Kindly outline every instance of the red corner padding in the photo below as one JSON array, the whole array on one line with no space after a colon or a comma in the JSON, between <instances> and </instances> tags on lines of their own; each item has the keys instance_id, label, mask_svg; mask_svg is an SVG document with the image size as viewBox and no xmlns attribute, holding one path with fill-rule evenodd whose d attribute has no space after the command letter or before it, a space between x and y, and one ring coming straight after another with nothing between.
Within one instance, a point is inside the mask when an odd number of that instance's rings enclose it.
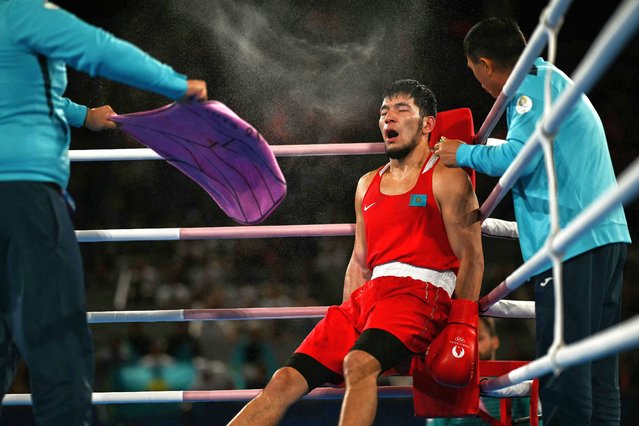
<instances>
[{"instance_id":1,"label":"red corner padding","mask_svg":"<svg viewBox=\"0 0 639 426\"><path fill-rule=\"evenodd\" d=\"M415 416L428 418L447 417L463 417L470 416L479 417L489 424L495 426L502 426L511 425L513 420L509 398L501 399L500 419L496 419L479 407L480 388L479 383L479 377L494 377L503 375L526 364L530 361L506 361L484 360L479 362L477 373L474 379L466 388L455 388L443 386L434 381L427 370L425 362L423 357L414 356L411 368L414 384L414 396ZM530 397L530 426L539 426L538 409L538 380L534 379Z\"/></svg>"},{"instance_id":2,"label":"red corner padding","mask_svg":"<svg viewBox=\"0 0 639 426\"><path fill-rule=\"evenodd\" d=\"M452 110L439 112L437 113L435 127L430 135L429 146L432 148L442 136L451 139L458 139L470 144L474 143L474 138L475 134L472 113L469 108L461 108ZM475 185L475 173L472 169L464 168L469 175L474 189Z\"/></svg>"},{"instance_id":3,"label":"red corner padding","mask_svg":"<svg viewBox=\"0 0 639 426\"><path fill-rule=\"evenodd\" d=\"M479 377L477 369L468 386L454 388L441 385L434 380L428 370L424 357L415 355L412 362L411 371L413 378L415 416L428 418L476 416L479 411L479 398L480 394ZM475 351L475 365L478 365L478 355Z\"/></svg>"}]
</instances>

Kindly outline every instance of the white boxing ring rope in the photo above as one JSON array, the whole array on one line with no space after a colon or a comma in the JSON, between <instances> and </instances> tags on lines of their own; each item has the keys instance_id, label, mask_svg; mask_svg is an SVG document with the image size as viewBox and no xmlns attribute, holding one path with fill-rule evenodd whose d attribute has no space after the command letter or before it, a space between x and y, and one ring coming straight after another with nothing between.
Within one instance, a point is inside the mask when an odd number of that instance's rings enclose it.
<instances>
[{"instance_id":1,"label":"white boxing ring rope","mask_svg":"<svg viewBox=\"0 0 639 426\"><path fill-rule=\"evenodd\" d=\"M549 114L544 117L533 134L481 208L482 216L486 218L522 173L523 168L536 152L544 135L554 135L582 92L587 92L598 79L606 68L635 33L639 24L639 1L626 0L617 9L593 44L575 72L574 84L562 94L553 106ZM561 348L507 374L481 383L482 391L497 389L573 365L597 359L639 345L639 316L576 343ZM551 240L550 247L543 248L489 294L480 301L480 309L490 306L491 301L499 299L530 277L536 268L547 264L551 251L562 253L581 236L586 227L594 225L619 202L624 203L634 198L639 190L639 158L622 175L616 188L596 200Z\"/></svg>"},{"instance_id":2,"label":"white boxing ring rope","mask_svg":"<svg viewBox=\"0 0 639 426\"><path fill-rule=\"evenodd\" d=\"M500 389L553 371L557 368L563 369L575 365L600 359L613 354L639 346L639 314L629 320L575 343L564 346L554 353L554 362L549 354L531 362L504 375L496 378L486 380L481 383L481 391L489 393L493 390Z\"/></svg>"},{"instance_id":3,"label":"white boxing ring rope","mask_svg":"<svg viewBox=\"0 0 639 426\"><path fill-rule=\"evenodd\" d=\"M210 402L245 402L254 398L260 393L262 389L244 389L238 390L187 391L150 391L128 392L95 392L92 396L92 403L96 405L109 404L154 403ZM329 400L342 399L344 394L344 388L316 388L301 399L312 400ZM412 386L379 386L378 391L378 398L390 398L413 397L413 392ZM27 394L6 394L2 405L9 406L31 405L31 396Z\"/></svg>"},{"instance_id":4,"label":"white boxing ring rope","mask_svg":"<svg viewBox=\"0 0 639 426\"><path fill-rule=\"evenodd\" d=\"M481 208L482 216L489 235L492 228L500 229L498 236L516 237L516 227L505 225L493 226L487 218L520 175L523 167L538 150L542 133L554 134L580 94L588 90L632 35L639 24L639 1L625 0L595 42L575 73L574 85L561 96L504 175ZM482 382L482 393L511 396L516 394L512 386L554 370L601 358L639 345L639 315L630 320L581 341L561 348L554 355L554 362L548 354L503 376ZM184 228L77 231L79 242L176 240L185 239L289 237L296 236L337 236L354 235L354 224L336 224L332 225L306 225L206 228ZM194 309L164 311L128 311L87 313L90 323L129 322L192 321L262 319L320 318L327 307L301 307L293 308ZM617 203L624 203L634 198L639 191L639 158L620 177L618 187L601 197L557 235L551 248L561 253L579 238L583 231L597 222ZM482 143L490 132L523 78L527 69L547 41L546 27L553 27L562 18L570 4L570 0L553 0L542 15L540 23L517 65L522 74L513 73L475 139ZM534 269L548 262L548 249L543 249L502 282L496 289L480 301L480 309L488 316L534 318L533 302L500 300L524 282ZM231 391L189 391L93 393L93 404L155 402L246 401L256 396L261 390L235 390ZM273 146L274 154L281 156L377 154L385 152L381 143ZM160 159L153 151L145 149L125 149L121 150L92 150L70 151L71 161L153 160ZM404 386L385 386L379 388L379 397L412 397L412 388ZM308 394L306 399L334 399L343 397L343 389L319 388ZM7 394L2 405L30 405L30 394Z\"/></svg>"},{"instance_id":5,"label":"white boxing ring rope","mask_svg":"<svg viewBox=\"0 0 639 426\"><path fill-rule=\"evenodd\" d=\"M319 156L340 155L354 155L381 154L385 152L384 144L380 142L370 142L368 143L344 143L322 144L280 145L271 145L270 147L274 154L279 157ZM163 160L163 158L149 148L131 148L127 149L103 149L69 150L69 156L71 161L78 162L111 161Z\"/></svg>"},{"instance_id":6,"label":"white boxing ring rope","mask_svg":"<svg viewBox=\"0 0 639 426\"><path fill-rule=\"evenodd\" d=\"M303 319L322 318L329 306L311 306L309 307L287 307L253 308L203 309L189 309L142 311L114 311L92 312L87 313L87 319L89 323L156 322L214 321L223 320L258 320L291 319ZM502 318L535 319L534 301L500 300L481 315Z\"/></svg>"},{"instance_id":7,"label":"white boxing ring rope","mask_svg":"<svg viewBox=\"0 0 639 426\"><path fill-rule=\"evenodd\" d=\"M593 226L615 207L618 202L624 204L635 198L639 192L639 159L636 159L620 177L618 181L618 186L595 201L562 230L556 237L552 245L552 249L561 253L565 252L569 246L575 242L588 228ZM490 293L480 300L480 311L489 308L491 304L501 299L527 281L535 271L548 263L550 257L548 248L544 248L538 252L503 281Z\"/></svg>"},{"instance_id":8,"label":"white boxing ring rope","mask_svg":"<svg viewBox=\"0 0 639 426\"><path fill-rule=\"evenodd\" d=\"M145 322L173 322L196 321L239 320L296 319L323 318L328 308L327 306L313 306L311 307L290 307L256 308L207 309L189 309L142 311L115 311L93 312L87 313L88 323L102 323Z\"/></svg>"},{"instance_id":9,"label":"white boxing ring rope","mask_svg":"<svg viewBox=\"0 0 639 426\"><path fill-rule=\"evenodd\" d=\"M542 123L510 166L482 207L482 213L488 215L520 176L526 163L538 149L541 132L552 133L556 132L561 121L567 114L583 91L587 91L601 75L604 69L634 33L639 25L639 2L627 0L618 8L576 71L575 83L558 99L549 115L543 119ZM562 252L577 239L588 226L592 226L619 202L624 203L633 199L639 190L639 160L635 160L620 177L618 186L595 201L562 231L554 241L553 250ZM498 300L529 278L532 272L543 265L549 260L547 247L537 253L481 301L481 308L489 307L492 301ZM631 31L622 31L627 26ZM599 63L597 57L604 57ZM593 70L591 75L588 70Z\"/></svg>"},{"instance_id":10,"label":"white boxing ring rope","mask_svg":"<svg viewBox=\"0 0 639 426\"><path fill-rule=\"evenodd\" d=\"M143 403L171 403L194 402L245 402L254 398L260 393L262 389L241 389L236 390L188 391L149 391L127 392L96 392L92 394L92 401L94 405ZM344 389L323 387L314 389L301 399L308 400L330 400L343 399ZM379 386L378 391L378 398L413 398L413 386ZM524 396L530 393L530 382L525 382L523 386L511 387L485 394L495 397L505 397ZM3 401L3 406L20 406L31 405L31 394L7 394Z\"/></svg>"},{"instance_id":11,"label":"white boxing ring rope","mask_svg":"<svg viewBox=\"0 0 639 426\"><path fill-rule=\"evenodd\" d=\"M269 145L276 157L334 156L335 155L364 155L383 154L385 150L383 142L364 142L360 143L305 144L293 145ZM164 160L161 156L149 148L127 148L125 149L96 149L74 150L69 150L69 157L72 162L129 161L154 160ZM487 144L500 144L506 142L500 139L488 138Z\"/></svg>"},{"instance_id":12,"label":"white boxing ring rope","mask_svg":"<svg viewBox=\"0 0 639 426\"><path fill-rule=\"evenodd\" d=\"M168 228L115 229L93 230L77 230L76 235L79 242L112 242L135 241L160 241L210 239L236 239L259 238L304 237L353 236L355 231L355 224L304 224L302 225L270 225L223 227ZM517 238L517 227L515 222L511 222L488 218L482 224L482 233L489 236L508 238Z\"/></svg>"}]
</instances>

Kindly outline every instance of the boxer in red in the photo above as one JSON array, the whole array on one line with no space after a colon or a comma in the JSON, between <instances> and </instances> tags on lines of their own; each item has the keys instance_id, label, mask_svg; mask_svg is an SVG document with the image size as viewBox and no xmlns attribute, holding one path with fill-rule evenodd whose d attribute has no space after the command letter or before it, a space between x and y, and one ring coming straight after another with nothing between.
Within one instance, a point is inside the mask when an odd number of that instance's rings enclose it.
<instances>
[{"instance_id":1,"label":"boxer in red","mask_svg":"<svg viewBox=\"0 0 639 426\"><path fill-rule=\"evenodd\" d=\"M463 170L446 168L431 154L428 143L430 133L435 126L436 106L435 96L427 87L413 80L399 80L384 91L379 123L390 162L360 178L355 195L356 227L354 250L345 274L344 301L340 306L332 306L291 357L286 366L276 372L263 391L243 408L229 425L273 425L278 423L289 406L315 387L327 382L338 384L345 380L346 391L340 417L340 425L370 425L374 421L377 404L377 376L415 354L428 352L427 359L433 378L446 386L464 386L472 378L476 347L477 303L483 271L483 259L477 201L467 174Z\"/></svg>"}]
</instances>

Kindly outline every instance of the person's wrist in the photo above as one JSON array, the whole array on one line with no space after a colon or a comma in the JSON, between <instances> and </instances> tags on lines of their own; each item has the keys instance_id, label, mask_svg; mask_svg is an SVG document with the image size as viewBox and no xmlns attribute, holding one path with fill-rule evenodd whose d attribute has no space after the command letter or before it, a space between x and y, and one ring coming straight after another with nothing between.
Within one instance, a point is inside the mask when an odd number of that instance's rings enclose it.
<instances>
[{"instance_id":1,"label":"person's wrist","mask_svg":"<svg viewBox=\"0 0 639 426\"><path fill-rule=\"evenodd\" d=\"M455 155L455 160L457 164L458 165L462 167L467 165L468 150L470 147L470 145L464 144L460 144L457 149Z\"/></svg>"},{"instance_id":2,"label":"person's wrist","mask_svg":"<svg viewBox=\"0 0 639 426\"><path fill-rule=\"evenodd\" d=\"M88 123L90 119L91 108L90 110L88 107L82 124L83 127L87 127L88 129Z\"/></svg>"}]
</instances>

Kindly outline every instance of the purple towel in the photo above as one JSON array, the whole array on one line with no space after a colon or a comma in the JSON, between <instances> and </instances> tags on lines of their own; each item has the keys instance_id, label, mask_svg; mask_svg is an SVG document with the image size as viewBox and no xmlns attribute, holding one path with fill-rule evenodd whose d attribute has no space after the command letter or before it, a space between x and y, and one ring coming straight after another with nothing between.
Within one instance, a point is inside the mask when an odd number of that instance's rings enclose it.
<instances>
[{"instance_id":1,"label":"purple towel","mask_svg":"<svg viewBox=\"0 0 639 426\"><path fill-rule=\"evenodd\" d=\"M192 101L188 103L173 103L158 109L136 113L112 116L112 120L119 123L119 128L153 150L204 188L229 217L242 224L254 224L263 221L282 201L286 194L286 182L273 153L264 138L249 124L236 115L231 109L217 101L198 102Z\"/></svg>"}]
</instances>

